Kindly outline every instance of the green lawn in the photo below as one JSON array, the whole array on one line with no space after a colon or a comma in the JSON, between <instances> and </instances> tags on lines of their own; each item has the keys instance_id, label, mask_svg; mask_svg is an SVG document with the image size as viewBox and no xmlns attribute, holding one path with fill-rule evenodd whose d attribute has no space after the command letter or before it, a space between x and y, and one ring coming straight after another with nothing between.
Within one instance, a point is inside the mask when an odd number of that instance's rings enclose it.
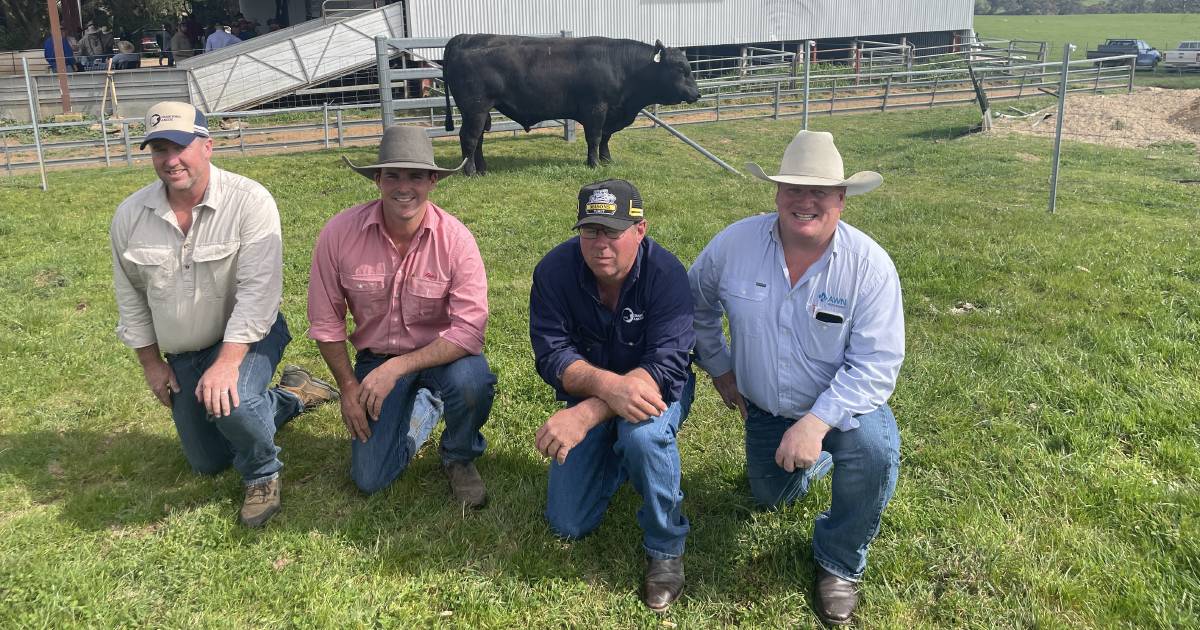
<instances>
[{"instance_id":1,"label":"green lawn","mask_svg":"<svg viewBox=\"0 0 1200 630\"><path fill-rule=\"evenodd\" d=\"M1200 39L1200 14L1152 14L1027 15L977 15L974 19L974 28L980 37L986 39L1016 39L1048 42L1048 60L1061 60L1064 45L1071 42L1077 46L1071 59L1086 59L1086 50L1093 49L1109 38L1135 38L1144 40L1164 53L1178 46L1180 41ZM1138 70L1135 79L1135 85L1180 89L1200 89L1200 73L1169 72L1161 64L1156 71Z\"/></svg>"},{"instance_id":2,"label":"green lawn","mask_svg":"<svg viewBox=\"0 0 1200 630\"><path fill-rule=\"evenodd\" d=\"M390 490L366 499L348 479L348 441L335 409L323 408L283 430L284 510L264 531L246 531L233 522L242 493L234 473L203 479L189 472L167 414L146 390L133 355L116 341L106 229L115 204L154 177L148 168L50 172L50 192L38 191L35 174L0 181L0 626L337 627L818 627L811 606L811 522L830 500L827 480L803 503L775 514L753 510L743 471L740 421L721 406L706 379L680 438L687 512L692 521L685 597L661 620L641 607L637 595L641 566L636 494L624 488L595 535L570 545L553 539L542 519L546 465L532 446L534 432L556 405L533 369L526 314L530 272L541 255L569 234L579 185L608 176L631 178L644 193L651 234L689 264L712 235L741 216L771 210L772 189L761 181L731 177L661 131L626 131L613 140L614 165L593 171L583 166L583 146L548 136L488 139L490 176L442 181L433 197L472 227L488 266L492 312L485 351L500 379L481 469L492 499L482 512L466 513L451 505L434 449L426 449ZM903 464L898 489L871 554L861 613L864 627L1196 627L1200 586L1200 251L1195 246L1197 187L1178 181L1200 179L1194 147L1173 145L1133 151L1065 143L1058 214L1046 214L1051 142L1017 137L956 137L978 119L978 110L966 108L813 119L813 129L835 131L850 170L878 169L887 181L878 192L852 199L845 217L890 250L904 283L909 354L892 402L901 427ZM284 359L326 373L314 344L304 339L306 278L312 244L321 224L340 209L372 197L373 187L328 152L217 160L220 165L262 181L280 202L286 244L284 309L296 338ZM733 165L755 160L773 170L798 123L797 119L693 125L683 131ZM454 162L455 144L439 142L439 162ZM372 158L368 148L346 151L356 161ZM955 313L962 301L978 310Z\"/></svg>"}]
</instances>

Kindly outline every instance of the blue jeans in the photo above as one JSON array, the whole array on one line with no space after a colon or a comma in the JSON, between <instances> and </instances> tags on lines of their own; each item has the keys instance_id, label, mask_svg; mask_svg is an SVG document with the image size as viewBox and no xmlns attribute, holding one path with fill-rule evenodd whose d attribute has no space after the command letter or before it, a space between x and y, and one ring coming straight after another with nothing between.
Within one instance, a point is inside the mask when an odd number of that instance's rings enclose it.
<instances>
[{"instance_id":1,"label":"blue jeans","mask_svg":"<svg viewBox=\"0 0 1200 630\"><path fill-rule=\"evenodd\" d=\"M496 378L482 355L469 355L445 365L431 368L399 378L382 405L379 419L369 422L371 434L366 443L353 439L351 451L351 477L363 492L370 494L384 489L402 473L430 434L444 410L445 428L442 434L440 452L443 463L474 460L484 452L487 443L480 430L487 421L493 401ZM360 380L391 357L363 350L357 353L355 376Z\"/></svg>"},{"instance_id":2,"label":"blue jeans","mask_svg":"<svg viewBox=\"0 0 1200 630\"><path fill-rule=\"evenodd\" d=\"M688 519L682 514L681 465L676 435L689 412L696 380L692 376L685 386L680 400L672 403L664 413L640 423L633 423L619 417L612 418L592 428L580 443L571 449L564 465L551 460L545 516L555 534L568 539L580 539L598 527L615 492L628 479L643 499L636 516L643 531L643 543L646 553L653 558L668 559L682 556L689 527Z\"/></svg>"},{"instance_id":3,"label":"blue jeans","mask_svg":"<svg viewBox=\"0 0 1200 630\"><path fill-rule=\"evenodd\" d=\"M201 474L216 474L233 465L248 486L267 482L277 477L283 463L277 457L280 450L274 443L274 435L286 422L303 411L303 406L297 396L278 388L268 388L284 349L291 339L284 317L281 313L265 338L251 345L240 366L237 386L240 403L229 416L218 418L210 415L195 394L197 383L219 354L221 342L203 350L165 355L181 390L172 396L172 416L186 457L193 470Z\"/></svg>"},{"instance_id":4,"label":"blue jeans","mask_svg":"<svg viewBox=\"0 0 1200 630\"><path fill-rule=\"evenodd\" d=\"M872 412L857 417L860 427L848 431L830 430L824 438L820 458L811 468L788 473L775 463L775 455L784 433L797 420L772 415L747 401L748 412L745 441L748 479L753 496L758 503L770 508L791 503L804 497L815 482L833 469L831 507L816 518L812 542L815 561L832 574L858 582L866 568L868 547L878 532L882 513L894 492L899 470L899 438L894 415L886 404Z\"/></svg>"}]
</instances>

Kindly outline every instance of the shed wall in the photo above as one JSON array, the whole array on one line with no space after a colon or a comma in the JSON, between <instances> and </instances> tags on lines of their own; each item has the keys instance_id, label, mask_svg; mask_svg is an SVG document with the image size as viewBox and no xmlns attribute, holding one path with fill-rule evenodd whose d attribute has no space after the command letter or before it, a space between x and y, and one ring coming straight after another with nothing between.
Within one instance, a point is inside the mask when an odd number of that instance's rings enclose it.
<instances>
[{"instance_id":1,"label":"shed wall","mask_svg":"<svg viewBox=\"0 0 1200 630\"><path fill-rule=\"evenodd\" d=\"M575 37L597 35L653 42L656 38L671 46L697 46L959 30L972 29L974 0L610 0L602 3L594 0L406 0L410 27L409 37L450 37L459 33L484 32L503 34L527 34L572 31Z\"/></svg>"}]
</instances>

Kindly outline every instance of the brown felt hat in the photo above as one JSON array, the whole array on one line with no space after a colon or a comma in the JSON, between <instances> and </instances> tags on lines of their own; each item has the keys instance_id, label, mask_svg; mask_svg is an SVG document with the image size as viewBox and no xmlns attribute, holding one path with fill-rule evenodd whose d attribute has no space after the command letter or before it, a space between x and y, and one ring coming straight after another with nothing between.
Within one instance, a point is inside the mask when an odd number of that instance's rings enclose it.
<instances>
[{"instance_id":1,"label":"brown felt hat","mask_svg":"<svg viewBox=\"0 0 1200 630\"><path fill-rule=\"evenodd\" d=\"M380 143L377 163L365 166L357 166L343 155L343 159L353 170L373 181L377 170L384 168L397 168L420 169L436 172L445 175L454 174L466 164L466 158L456 168L450 169L440 167L435 163L432 144L424 127L397 125L386 129Z\"/></svg>"}]
</instances>

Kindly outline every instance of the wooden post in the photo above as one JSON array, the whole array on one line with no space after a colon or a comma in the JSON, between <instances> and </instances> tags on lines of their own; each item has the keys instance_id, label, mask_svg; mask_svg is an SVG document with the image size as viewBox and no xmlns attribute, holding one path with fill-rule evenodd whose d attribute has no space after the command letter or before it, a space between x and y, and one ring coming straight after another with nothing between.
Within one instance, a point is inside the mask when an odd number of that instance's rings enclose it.
<instances>
[{"instance_id":1,"label":"wooden post","mask_svg":"<svg viewBox=\"0 0 1200 630\"><path fill-rule=\"evenodd\" d=\"M885 91L883 95L881 111L886 112L886 108L888 103L893 75L889 73L886 78L885 85Z\"/></svg>"},{"instance_id":2,"label":"wooden post","mask_svg":"<svg viewBox=\"0 0 1200 630\"><path fill-rule=\"evenodd\" d=\"M64 114L71 111L69 84L66 76L67 70L67 61L65 57L65 53L58 9L56 0L47 0L47 6L51 30L52 42L56 55L56 69L62 100L62 109Z\"/></svg>"}]
</instances>

